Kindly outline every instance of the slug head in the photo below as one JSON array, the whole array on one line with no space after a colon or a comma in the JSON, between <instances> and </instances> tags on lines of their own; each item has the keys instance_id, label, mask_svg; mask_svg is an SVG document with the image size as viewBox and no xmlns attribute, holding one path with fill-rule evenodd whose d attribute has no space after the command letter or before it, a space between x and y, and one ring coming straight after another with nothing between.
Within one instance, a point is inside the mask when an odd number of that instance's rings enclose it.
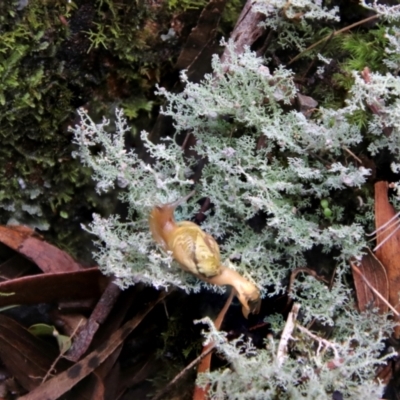
<instances>
[{"instance_id":1,"label":"slug head","mask_svg":"<svg viewBox=\"0 0 400 400\"><path fill-rule=\"evenodd\" d=\"M151 211L149 217L149 224L154 240L165 248L167 236L176 226L174 216L174 212L176 208L181 204L185 202L191 197L192 197L195 192L196 191L192 191L186 196L171 203L160 205L155 206Z\"/></svg>"}]
</instances>

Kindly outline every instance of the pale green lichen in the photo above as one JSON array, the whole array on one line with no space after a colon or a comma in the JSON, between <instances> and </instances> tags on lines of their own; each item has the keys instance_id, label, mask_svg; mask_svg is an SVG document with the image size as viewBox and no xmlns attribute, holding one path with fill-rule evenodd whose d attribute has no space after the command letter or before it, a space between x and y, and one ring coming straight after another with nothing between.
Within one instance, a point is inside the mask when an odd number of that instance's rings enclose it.
<instances>
[{"instance_id":1,"label":"pale green lichen","mask_svg":"<svg viewBox=\"0 0 400 400\"><path fill-rule=\"evenodd\" d=\"M343 164L343 146L351 147L362 140L359 130L348 124L345 117L333 110L320 110L319 119L309 120L297 111L285 112L281 103L288 102L296 93L290 72L282 68L271 74L259 58L248 50L238 57L232 52L229 64L223 64L215 57L213 62L214 76L208 75L201 84L186 83L184 91L178 95L158 90L168 98L168 105L163 114L174 116L177 133L189 129L197 139L195 147L196 153L207 161L196 187L198 197L208 196L214 206L214 212L202 225L203 229L222 241L221 248L223 256L239 260L236 267L262 287L273 284L275 293L281 291L281 281L291 269L305 264L304 252L320 245L326 252L335 249L338 260L345 265L349 256L359 256L365 244L362 225L354 222L343 224L333 221L327 225L326 219L311 206L313 199L320 199L340 192L348 193L365 183L369 171L352 163ZM134 151L126 152L124 148L124 134L128 129L121 110L117 112L116 133L110 136L105 129L108 121L96 125L81 109L82 124L74 129L82 160L93 169L99 192L122 182L125 189L122 199L128 203L131 215L137 215L134 220L124 225L111 220L96 219L91 229L96 234L106 231L108 235L115 235L111 243L130 240L129 251L118 257L118 277L123 286L129 285L140 275L156 286L175 284L185 288L185 282L170 270L170 263L149 266L149 255L159 257L159 251L155 249L148 233L147 216L152 206L174 200L190 191L192 185L190 168L196 161L184 157L182 150L173 139L166 139L159 144L149 143L146 133L141 133L144 145L155 162L146 165ZM101 265L106 273L113 273L114 244L107 251L102 249ZM265 227L257 232L250 227L248 221L260 213L264 215ZM179 218L189 218L198 208L191 202ZM328 167L319 160L328 154L337 160ZM92 157L90 147L101 144L103 151ZM257 141L260 136L266 137L266 145L257 150ZM105 241L100 233L101 239L110 247L110 236ZM339 208L336 214L339 219L341 213ZM158 267L167 274L158 272Z\"/></svg>"},{"instance_id":2,"label":"pale green lichen","mask_svg":"<svg viewBox=\"0 0 400 400\"><path fill-rule=\"evenodd\" d=\"M77 153L85 164L92 168L99 192L118 186L124 189L121 199L129 205L128 221L122 221L116 216L105 219L97 215L88 230L99 237L97 257L101 269L106 273L115 275L120 286L125 287L140 281L157 287L178 286L188 291L201 289L204 284L177 268L170 256L156 247L150 236L147 219L151 206L175 200L196 187L196 197L176 212L177 221L191 219L199 210L198 199L209 197L213 209L207 212L202 228L219 240L223 259L229 258L240 273L256 283L264 295L278 294L286 289L285 281L293 268L307 266L307 254L327 254L330 261L326 269L331 274L335 268L335 278L331 289L312 278L297 277L289 295L301 305L301 313L291 341L293 352L283 359L277 359L278 339L270 337L264 349L255 349L250 343L228 342L223 332L217 332L209 321L208 339L216 341L218 350L229 361L229 368L208 373L200 379L211 383L212 399L331 399L335 391L350 399L381 398L383 384L374 381L374 368L394 354L382 354L384 338L390 334L393 324L373 313L361 314L353 312L352 291L347 282L349 258L360 259L366 245L365 234L371 223L371 185L367 181L370 171L353 156L357 149L374 154L389 150L397 168L399 163L399 78L389 73L385 75L372 72L368 81L355 72L352 86L345 106L340 108L319 108L310 119L290 105L297 94L292 72L281 66L271 73L263 60L247 49L239 56L230 42L226 62L213 57L213 74L207 75L201 83L191 83L183 72L184 91L177 94L158 88L167 101L162 113L173 118L177 136L154 144L143 131L140 137L152 162L145 163L134 150L126 152L124 138L128 128L121 109L116 111L115 134L108 134L108 121L97 124L81 109L81 124L73 129L78 148ZM356 112L367 112L372 105L381 111L371 117L371 123L364 129L350 121ZM332 327L328 341L303 329L312 320ZM191 156L185 155L175 137L190 132L195 138ZM332 210L328 217L320 205L324 199ZM194 174L200 158L205 166ZM274 318L274 331L279 331L279 322ZM391 135L384 135L383 128L391 128ZM318 1L304 1L309 5L321 5Z\"/></svg>"}]
</instances>

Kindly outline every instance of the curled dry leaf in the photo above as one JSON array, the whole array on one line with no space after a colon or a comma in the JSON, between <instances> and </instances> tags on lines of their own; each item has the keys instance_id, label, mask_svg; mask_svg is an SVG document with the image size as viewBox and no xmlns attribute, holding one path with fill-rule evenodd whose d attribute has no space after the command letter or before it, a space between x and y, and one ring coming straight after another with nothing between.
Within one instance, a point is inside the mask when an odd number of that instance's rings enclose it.
<instances>
[{"instance_id":1,"label":"curled dry leaf","mask_svg":"<svg viewBox=\"0 0 400 400\"><path fill-rule=\"evenodd\" d=\"M25 226L0 226L0 241L7 246L16 251L28 259L34 262L44 273L57 272L65 272L83 270L82 266L74 261L73 258L63 251L52 245L46 242L30 228Z\"/></svg>"}]
</instances>

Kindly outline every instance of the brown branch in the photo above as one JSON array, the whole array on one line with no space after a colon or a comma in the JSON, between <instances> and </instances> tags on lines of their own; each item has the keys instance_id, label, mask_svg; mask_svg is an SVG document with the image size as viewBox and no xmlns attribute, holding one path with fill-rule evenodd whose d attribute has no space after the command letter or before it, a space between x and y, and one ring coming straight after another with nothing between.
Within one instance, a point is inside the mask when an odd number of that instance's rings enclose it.
<instances>
[{"instance_id":1,"label":"brown branch","mask_svg":"<svg viewBox=\"0 0 400 400\"><path fill-rule=\"evenodd\" d=\"M282 333L280 341L278 347L276 358L279 366L282 365L287 355L288 349L288 342L292 337L292 333L295 327L295 323L297 318L300 307L301 307L299 303L294 303L291 310L288 315L286 323Z\"/></svg>"},{"instance_id":2,"label":"brown branch","mask_svg":"<svg viewBox=\"0 0 400 400\"><path fill-rule=\"evenodd\" d=\"M290 276L290 278L287 292L289 297L288 302L290 301L290 296L294 282L298 274L302 272L306 273L312 276L316 279L322 282L329 284L329 282L324 278L319 276L316 271L306 267L301 267L294 270L293 270Z\"/></svg>"},{"instance_id":3,"label":"brown branch","mask_svg":"<svg viewBox=\"0 0 400 400\"><path fill-rule=\"evenodd\" d=\"M247 1L230 36L230 40L234 41L235 47L235 53L239 54L243 53L245 46L250 46L264 34L264 28L259 26L260 22L266 17L261 13L252 12L253 0L247 0ZM229 52L226 48L221 58L221 64L229 60Z\"/></svg>"}]
</instances>

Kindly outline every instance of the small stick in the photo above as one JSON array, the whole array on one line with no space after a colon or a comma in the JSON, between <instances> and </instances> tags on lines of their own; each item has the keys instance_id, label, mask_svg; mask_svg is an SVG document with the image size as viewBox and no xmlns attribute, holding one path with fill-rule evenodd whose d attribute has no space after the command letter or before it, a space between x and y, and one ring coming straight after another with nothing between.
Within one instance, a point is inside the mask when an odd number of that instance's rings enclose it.
<instances>
[{"instance_id":1,"label":"small stick","mask_svg":"<svg viewBox=\"0 0 400 400\"><path fill-rule=\"evenodd\" d=\"M316 271L311 269L307 267L299 267L292 271L289 282L287 293L289 298L288 297L288 302L290 301L290 297L292 290L293 285L296 278L299 273L303 272L308 274L312 276L316 279L320 281L326 283L330 283L324 278L319 276Z\"/></svg>"},{"instance_id":2,"label":"small stick","mask_svg":"<svg viewBox=\"0 0 400 400\"><path fill-rule=\"evenodd\" d=\"M168 320L170 319L167 307L165 300L161 303L163 303L165 313Z\"/></svg>"},{"instance_id":3,"label":"small stick","mask_svg":"<svg viewBox=\"0 0 400 400\"><path fill-rule=\"evenodd\" d=\"M344 150L349 153L352 157L362 165L363 164L362 160L355 155L352 151L345 146L342 146L343 150Z\"/></svg>"},{"instance_id":4,"label":"small stick","mask_svg":"<svg viewBox=\"0 0 400 400\"><path fill-rule=\"evenodd\" d=\"M294 303L291 311L288 315L286 323L282 333L280 341L278 347L276 358L279 366L283 364L285 357L286 359L287 353L288 342L292 337L292 333L295 327L295 322L297 318L298 312L300 308L300 303Z\"/></svg>"},{"instance_id":5,"label":"small stick","mask_svg":"<svg viewBox=\"0 0 400 400\"><path fill-rule=\"evenodd\" d=\"M376 251L386 243L392 236L398 232L398 228L396 229L394 229L386 238L382 240L382 242L377 245L373 250L374 252Z\"/></svg>"},{"instance_id":6,"label":"small stick","mask_svg":"<svg viewBox=\"0 0 400 400\"><path fill-rule=\"evenodd\" d=\"M379 18L379 14L377 14L372 16L352 24L339 30L332 33L326 36L303 51L296 56L291 60L289 61L288 65L292 64L294 62L299 58L305 53L311 50L316 47L320 44L332 38L332 37L344 32L364 23L371 21L375 19Z\"/></svg>"},{"instance_id":7,"label":"small stick","mask_svg":"<svg viewBox=\"0 0 400 400\"><path fill-rule=\"evenodd\" d=\"M157 395L152 398L152 400L159 400L164 394L168 392L175 383L181 378L191 369L210 353L215 349L215 344L213 344L213 345L203 352L195 359L189 364L172 379Z\"/></svg>"},{"instance_id":8,"label":"small stick","mask_svg":"<svg viewBox=\"0 0 400 400\"><path fill-rule=\"evenodd\" d=\"M316 55L306 70L302 75L302 79L304 79L307 75L316 62L318 58L318 56ZM322 53L325 49L325 48L333 37L334 37L334 32L332 32L329 37L324 44L325 45L321 48L320 53Z\"/></svg>"},{"instance_id":9,"label":"small stick","mask_svg":"<svg viewBox=\"0 0 400 400\"><path fill-rule=\"evenodd\" d=\"M385 233L380 231L384 230L388 231L396 226L400 224L400 220L398 218L400 214L400 212L387 221L387 222L371 233L370 234L366 234L366 236L371 236L376 235L376 238L372 237L369 241L376 239L378 239L379 235ZM397 233L399 228L395 229L393 229L393 231L384 238L373 250L374 252L384 245L393 235Z\"/></svg>"},{"instance_id":10,"label":"small stick","mask_svg":"<svg viewBox=\"0 0 400 400\"><path fill-rule=\"evenodd\" d=\"M223 307L214 322L214 325L217 330L220 330L222 323L229 308L231 304L236 291L232 288L231 292ZM208 398L208 393L210 385L208 382L205 387L195 386L192 399L195 400L204 400ZM211 362L211 357L212 357L211 353L207 355L207 357L203 358L197 368L197 374L210 370ZM215 342L211 342L204 346L203 347L202 352L208 352L209 348L215 346Z\"/></svg>"},{"instance_id":11,"label":"small stick","mask_svg":"<svg viewBox=\"0 0 400 400\"><path fill-rule=\"evenodd\" d=\"M42 379L42 383L44 383L49 377L52 373L52 372L55 368L56 365L61 358L65 356L63 355L70 349L66 349L58 355L51 365L45 376ZM72 340L76 334L78 330L83 323L83 319L80 319L77 325L72 333L70 337Z\"/></svg>"},{"instance_id":12,"label":"small stick","mask_svg":"<svg viewBox=\"0 0 400 400\"><path fill-rule=\"evenodd\" d=\"M382 225L377 229L371 233L370 234L366 234L366 236L372 236L376 234L380 231L385 228L389 225L391 225L394 220L400 216L400 212L399 212L395 215L385 223Z\"/></svg>"},{"instance_id":13,"label":"small stick","mask_svg":"<svg viewBox=\"0 0 400 400\"><path fill-rule=\"evenodd\" d=\"M187 144L189 140L190 135L191 137L191 132L190 132L186 134L184 141L181 147L182 150L185 150Z\"/></svg>"},{"instance_id":14,"label":"small stick","mask_svg":"<svg viewBox=\"0 0 400 400\"><path fill-rule=\"evenodd\" d=\"M295 327L319 343L317 351L317 355L319 355L322 343L326 348L332 348L333 351L335 355L335 359L339 360L340 358L336 347L334 343L333 343L314 334L306 328L302 326L298 325Z\"/></svg>"}]
</instances>

